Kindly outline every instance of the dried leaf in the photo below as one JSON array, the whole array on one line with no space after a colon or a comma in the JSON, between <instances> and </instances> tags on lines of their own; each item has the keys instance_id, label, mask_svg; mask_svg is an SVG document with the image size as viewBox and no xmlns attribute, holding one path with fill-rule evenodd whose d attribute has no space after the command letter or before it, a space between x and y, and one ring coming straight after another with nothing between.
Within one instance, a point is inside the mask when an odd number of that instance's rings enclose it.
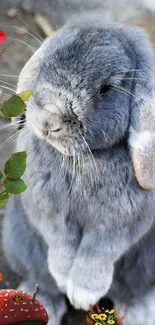
<instances>
[{"instance_id":1,"label":"dried leaf","mask_svg":"<svg viewBox=\"0 0 155 325\"><path fill-rule=\"evenodd\" d=\"M33 94L34 93L30 90L26 90L24 91L19 94L17 94L24 102L28 100Z\"/></svg>"},{"instance_id":2,"label":"dried leaf","mask_svg":"<svg viewBox=\"0 0 155 325\"><path fill-rule=\"evenodd\" d=\"M12 45L13 41L11 41L9 45L2 51L0 52L0 56L1 56L8 50L11 45Z\"/></svg>"}]
</instances>

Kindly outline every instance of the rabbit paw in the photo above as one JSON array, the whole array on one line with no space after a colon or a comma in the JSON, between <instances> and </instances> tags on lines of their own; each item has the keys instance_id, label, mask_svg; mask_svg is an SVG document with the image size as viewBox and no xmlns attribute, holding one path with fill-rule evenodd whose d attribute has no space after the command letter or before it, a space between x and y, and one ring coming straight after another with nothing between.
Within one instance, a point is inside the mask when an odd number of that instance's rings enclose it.
<instances>
[{"instance_id":1,"label":"rabbit paw","mask_svg":"<svg viewBox=\"0 0 155 325\"><path fill-rule=\"evenodd\" d=\"M94 305L98 302L100 298L106 295L109 289L112 282L114 268L112 264L108 261L104 267L102 264L100 270L93 262L88 268L88 264L80 266L80 264L74 264L69 276L67 283L67 296L71 303L75 308L80 309L88 310L90 305Z\"/></svg>"},{"instance_id":2,"label":"rabbit paw","mask_svg":"<svg viewBox=\"0 0 155 325\"><path fill-rule=\"evenodd\" d=\"M107 294L108 291L112 282L113 276L113 266L110 268L109 266L109 271L108 273L105 267L104 271L102 266L102 272L98 274L97 270L92 268L91 268L91 272L89 272L90 269L84 270L83 268L83 272L80 272L81 268L79 269L77 268L73 270L68 279L67 284L67 295L70 302L76 309L82 309L87 310L89 309L89 305L94 305L98 302L100 298Z\"/></svg>"},{"instance_id":3,"label":"rabbit paw","mask_svg":"<svg viewBox=\"0 0 155 325\"><path fill-rule=\"evenodd\" d=\"M89 309L89 305L95 305L102 296L103 291L95 291L91 290L81 287L76 286L71 280L68 281L67 290L67 295L70 302L76 309L83 309L87 311Z\"/></svg>"}]
</instances>

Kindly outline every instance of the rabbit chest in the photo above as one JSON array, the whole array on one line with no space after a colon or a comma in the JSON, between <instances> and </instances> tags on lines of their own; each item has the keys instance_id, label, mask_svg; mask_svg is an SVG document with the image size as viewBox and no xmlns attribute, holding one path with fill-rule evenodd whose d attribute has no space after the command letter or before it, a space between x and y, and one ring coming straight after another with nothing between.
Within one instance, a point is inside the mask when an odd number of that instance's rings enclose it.
<instances>
[{"instance_id":1,"label":"rabbit chest","mask_svg":"<svg viewBox=\"0 0 155 325\"><path fill-rule=\"evenodd\" d=\"M50 236L51 230L55 231L60 227L64 229L72 227L78 232L82 232L84 228L95 227L98 223L108 228L110 223L124 223L127 221L133 223L133 218L143 217L148 204L149 194L140 188L134 176L128 152L123 144L118 145L110 150L93 153L93 157L85 155L80 161L78 160L73 161L72 158L64 158L59 154L49 145L38 140L32 138L28 140L19 140L18 147L22 150L27 150L28 154L27 163L27 169L24 178L28 186L26 192L22 194L22 201L29 219L32 224L44 235L45 231Z\"/></svg>"}]
</instances>

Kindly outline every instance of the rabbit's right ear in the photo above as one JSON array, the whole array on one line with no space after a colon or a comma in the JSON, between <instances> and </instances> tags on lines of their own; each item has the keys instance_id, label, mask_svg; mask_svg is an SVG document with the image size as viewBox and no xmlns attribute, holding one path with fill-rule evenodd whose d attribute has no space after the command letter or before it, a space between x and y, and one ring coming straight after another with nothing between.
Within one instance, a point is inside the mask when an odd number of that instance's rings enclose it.
<instances>
[{"instance_id":1,"label":"rabbit's right ear","mask_svg":"<svg viewBox=\"0 0 155 325\"><path fill-rule=\"evenodd\" d=\"M139 38L135 39L136 59L136 65L134 74L133 79L133 86L131 104L131 113L129 135L129 142L131 151L131 155L136 178L138 182L143 189L155 189L155 106L153 84L153 59L152 50L149 43L144 34L138 31Z\"/></svg>"},{"instance_id":2,"label":"rabbit's right ear","mask_svg":"<svg viewBox=\"0 0 155 325\"><path fill-rule=\"evenodd\" d=\"M30 90L34 92L35 92L36 85L43 60L45 51L46 51L46 47L48 46L50 40L48 38L32 56L25 65L20 73L18 82L17 86L17 90L16 93L19 94L24 91L26 90ZM18 122L22 120L23 122L23 116L25 121L25 113L23 113L15 117L12 118L12 123ZM19 127L20 129L20 125L19 123Z\"/></svg>"},{"instance_id":3,"label":"rabbit's right ear","mask_svg":"<svg viewBox=\"0 0 155 325\"><path fill-rule=\"evenodd\" d=\"M38 77L41 65L43 60L45 48L44 43L32 56L25 65L20 73L17 88L17 94L20 93L25 90L29 90L34 91Z\"/></svg>"},{"instance_id":4,"label":"rabbit's right ear","mask_svg":"<svg viewBox=\"0 0 155 325\"><path fill-rule=\"evenodd\" d=\"M22 70L19 76L19 79L17 87L17 93L19 93L25 90L29 90L34 91L35 89L39 74L42 64L44 57L47 51L47 47L48 47L51 41L51 37L50 37L46 39L39 48L32 56L25 65Z\"/></svg>"}]
</instances>

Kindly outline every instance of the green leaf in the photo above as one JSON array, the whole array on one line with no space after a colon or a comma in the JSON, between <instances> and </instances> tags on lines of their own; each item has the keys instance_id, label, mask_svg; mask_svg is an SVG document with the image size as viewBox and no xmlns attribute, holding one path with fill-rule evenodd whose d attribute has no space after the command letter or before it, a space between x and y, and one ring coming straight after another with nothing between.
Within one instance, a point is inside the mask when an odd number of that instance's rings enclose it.
<instances>
[{"instance_id":1,"label":"green leaf","mask_svg":"<svg viewBox=\"0 0 155 325\"><path fill-rule=\"evenodd\" d=\"M1 170L0 171L0 180L3 176L3 174Z\"/></svg>"},{"instance_id":2,"label":"green leaf","mask_svg":"<svg viewBox=\"0 0 155 325\"><path fill-rule=\"evenodd\" d=\"M22 99L17 95L14 95L2 104L1 110L4 116L9 117L15 117L24 112L26 105Z\"/></svg>"},{"instance_id":3,"label":"green leaf","mask_svg":"<svg viewBox=\"0 0 155 325\"><path fill-rule=\"evenodd\" d=\"M30 90L26 90L24 91L19 94L17 94L24 102L28 100L33 94L34 93Z\"/></svg>"},{"instance_id":4,"label":"green leaf","mask_svg":"<svg viewBox=\"0 0 155 325\"><path fill-rule=\"evenodd\" d=\"M26 167L26 155L27 157L26 151L22 151L24 152L19 152L12 154L6 162L4 167L4 171L8 178L16 180L18 179L24 174Z\"/></svg>"},{"instance_id":5,"label":"green leaf","mask_svg":"<svg viewBox=\"0 0 155 325\"><path fill-rule=\"evenodd\" d=\"M7 200L0 200L0 206L2 206L6 204L7 202Z\"/></svg>"},{"instance_id":6,"label":"green leaf","mask_svg":"<svg viewBox=\"0 0 155 325\"><path fill-rule=\"evenodd\" d=\"M21 193L25 191L27 187L23 180L22 179L14 180L8 178L4 180L4 185L7 192L13 194L17 194Z\"/></svg>"},{"instance_id":7,"label":"green leaf","mask_svg":"<svg viewBox=\"0 0 155 325\"><path fill-rule=\"evenodd\" d=\"M108 320L115 320L114 315L109 315L108 318Z\"/></svg>"},{"instance_id":8,"label":"green leaf","mask_svg":"<svg viewBox=\"0 0 155 325\"><path fill-rule=\"evenodd\" d=\"M111 320L112 318L112 321L115 316L113 314L109 316L108 319Z\"/></svg>"},{"instance_id":9,"label":"green leaf","mask_svg":"<svg viewBox=\"0 0 155 325\"><path fill-rule=\"evenodd\" d=\"M5 200L9 199L9 193L8 193L5 191L4 191L0 193L0 200Z\"/></svg>"}]
</instances>

